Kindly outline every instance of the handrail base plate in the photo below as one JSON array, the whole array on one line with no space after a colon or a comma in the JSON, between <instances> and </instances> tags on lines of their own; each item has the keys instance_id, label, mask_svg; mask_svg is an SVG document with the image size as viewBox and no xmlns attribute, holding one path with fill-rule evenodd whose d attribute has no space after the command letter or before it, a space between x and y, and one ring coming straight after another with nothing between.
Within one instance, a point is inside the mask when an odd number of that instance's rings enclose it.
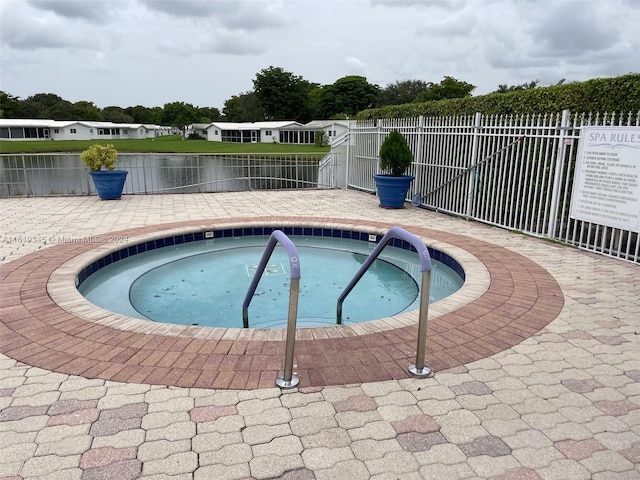
<instances>
[{"instance_id":1,"label":"handrail base plate","mask_svg":"<svg viewBox=\"0 0 640 480\"><path fill-rule=\"evenodd\" d=\"M278 387L283 388L292 388L296 387L299 383L299 379L297 376L293 375L290 381L286 381L283 377L278 377L275 382Z\"/></svg>"},{"instance_id":2,"label":"handrail base plate","mask_svg":"<svg viewBox=\"0 0 640 480\"><path fill-rule=\"evenodd\" d=\"M409 373L411 373L414 377L421 378L425 378L430 376L434 373L433 372L431 368L427 366L422 367L421 369L417 368L415 364L411 364L408 368Z\"/></svg>"}]
</instances>

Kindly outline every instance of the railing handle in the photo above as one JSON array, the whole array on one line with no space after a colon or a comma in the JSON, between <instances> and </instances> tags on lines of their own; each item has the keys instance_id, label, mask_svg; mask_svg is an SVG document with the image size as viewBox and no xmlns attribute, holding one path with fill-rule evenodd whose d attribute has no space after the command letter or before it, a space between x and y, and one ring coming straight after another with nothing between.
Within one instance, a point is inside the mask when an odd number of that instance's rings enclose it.
<instances>
[{"instance_id":1,"label":"railing handle","mask_svg":"<svg viewBox=\"0 0 640 480\"><path fill-rule=\"evenodd\" d=\"M285 353L284 376L276 378L276 385L282 388L293 388L299 384L299 380L297 376L293 375L293 363L297 313L297 306L299 290L299 279L292 279L291 282L286 339Z\"/></svg>"},{"instance_id":2,"label":"railing handle","mask_svg":"<svg viewBox=\"0 0 640 480\"><path fill-rule=\"evenodd\" d=\"M300 278L300 265L297 250L293 242L281 230L275 230L270 236L266 247L244 300L243 305L243 328L249 328L248 315L248 308L254 295L259 282L262 276L273 251L278 241L283 245L289 257L290 277L292 281Z\"/></svg>"},{"instance_id":3,"label":"railing handle","mask_svg":"<svg viewBox=\"0 0 640 480\"><path fill-rule=\"evenodd\" d=\"M281 231L275 230L270 236L266 247L251 283L243 304L243 324L244 328L249 328L248 315L248 308L255 291L278 241L282 243L289 257L290 273L291 284L290 289L284 371L284 376L276 378L276 385L282 388L292 388L298 385L299 379L293 373L293 364L295 337L297 318L297 309L299 293L300 267L298 252L293 242Z\"/></svg>"},{"instance_id":4,"label":"railing handle","mask_svg":"<svg viewBox=\"0 0 640 480\"><path fill-rule=\"evenodd\" d=\"M379 243L369 255L359 270L338 298L337 307L337 323L342 324L342 304L345 299L388 243L394 238L409 242L416 250L421 260L422 282L418 332L416 356L416 362L408 367L409 372L416 377L425 377L431 374L432 370L424 364L430 288L430 284L432 265L430 256L427 247L418 237L399 227L392 227L383 237Z\"/></svg>"}]
</instances>

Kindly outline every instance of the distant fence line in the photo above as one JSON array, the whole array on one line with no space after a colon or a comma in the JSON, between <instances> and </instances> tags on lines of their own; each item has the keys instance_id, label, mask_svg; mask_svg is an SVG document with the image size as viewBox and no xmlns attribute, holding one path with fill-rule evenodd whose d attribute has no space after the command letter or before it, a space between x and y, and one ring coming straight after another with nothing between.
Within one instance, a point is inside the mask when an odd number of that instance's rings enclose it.
<instances>
[{"instance_id":1,"label":"distant fence line","mask_svg":"<svg viewBox=\"0 0 640 480\"><path fill-rule=\"evenodd\" d=\"M407 139L414 156L411 172L416 177L407 201L417 194L422 207L545 238L640 264L640 241L636 232L574 219L569 216L574 175L581 129L588 126L640 126L640 112L623 114L609 113L580 114L564 111L560 113L527 115L475 115L455 117L386 119L359 121L348 133L333 143L330 154L267 155L249 154L119 154L119 168L130 171L125 186L124 194L195 193L268 189L348 188L375 193L373 174L379 173L378 153L382 141L391 130L398 129ZM0 197L66 195L90 195L96 193L85 168L77 154L1 154L0 159Z\"/></svg>"},{"instance_id":2,"label":"distant fence line","mask_svg":"<svg viewBox=\"0 0 640 480\"><path fill-rule=\"evenodd\" d=\"M333 154L287 154L275 156L264 154L216 154L206 155L184 154L132 154L120 153L117 168L129 171L123 194L196 193L274 189L330 188L334 186ZM0 197L71 195L91 195L96 193L86 169L78 154L0 154Z\"/></svg>"},{"instance_id":3,"label":"distant fence line","mask_svg":"<svg viewBox=\"0 0 640 480\"><path fill-rule=\"evenodd\" d=\"M375 190L372 174L379 173L378 152L382 141L391 130L398 129L406 138L414 154L414 160L411 172L415 177L409 197L418 193L421 206L527 234L551 239L640 264L638 233L573 219L569 217L574 174L581 128L588 126L640 126L640 112L622 114L575 114L565 111L557 114L470 116L428 118L424 117L359 121L351 130L350 135L346 182L348 187L371 192Z\"/></svg>"}]
</instances>

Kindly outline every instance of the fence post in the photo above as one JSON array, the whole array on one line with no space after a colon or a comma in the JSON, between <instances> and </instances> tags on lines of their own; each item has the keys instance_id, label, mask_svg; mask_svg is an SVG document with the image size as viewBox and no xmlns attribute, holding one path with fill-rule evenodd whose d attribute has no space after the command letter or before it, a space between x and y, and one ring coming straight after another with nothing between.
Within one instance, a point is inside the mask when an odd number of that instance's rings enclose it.
<instances>
[{"instance_id":1,"label":"fence post","mask_svg":"<svg viewBox=\"0 0 640 480\"><path fill-rule=\"evenodd\" d=\"M29 196L32 194L31 189L28 178L26 164L25 159L25 155L21 155L22 161L22 165L25 185L26 195Z\"/></svg>"},{"instance_id":2,"label":"fence post","mask_svg":"<svg viewBox=\"0 0 640 480\"><path fill-rule=\"evenodd\" d=\"M344 183L345 189L348 189L349 172L349 168L351 161L351 157L350 153L352 146L352 141L356 138L353 134L354 126L350 120L349 124L348 139L346 143L345 167L344 170ZM333 164L337 174L337 170L339 162L337 154L333 159ZM337 184L331 186L335 188Z\"/></svg>"},{"instance_id":3,"label":"fence post","mask_svg":"<svg viewBox=\"0 0 640 480\"><path fill-rule=\"evenodd\" d=\"M425 170L424 165L426 161L423 154L424 132L424 116L420 115L418 119L416 150L414 153L414 164L416 167L415 175L418 180L416 183L421 184L420 178L421 179L425 176L424 174ZM419 165L423 165L420 172L417 171ZM420 191L419 186L417 192L418 194Z\"/></svg>"},{"instance_id":4,"label":"fence post","mask_svg":"<svg viewBox=\"0 0 640 480\"><path fill-rule=\"evenodd\" d=\"M198 192L202 193L202 187L200 163L200 155L196 155L196 171L198 188Z\"/></svg>"},{"instance_id":5,"label":"fence post","mask_svg":"<svg viewBox=\"0 0 640 480\"><path fill-rule=\"evenodd\" d=\"M91 194L91 187L92 185L91 176L87 174L86 176L87 186L87 195L90 196Z\"/></svg>"},{"instance_id":6,"label":"fence post","mask_svg":"<svg viewBox=\"0 0 640 480\"><path fill-rule=\"evenodd\" d=\"M547 234L547 238L554 239L556 235L555 234L557 222L559 203L559 194L564 166L565 148L566 150L565 140L567 137L567 132L570 127L569 122L570 110L562 110L561 124L559 128L559 139L556 153L555 168L551 201L549 212L549 220Z\"/></svg>"},{"instance_id":7,"label":"fence post","mask_svg":"<svg viewBox=\"0 0 640 480\"><path fill-rule=\"evenodd\" d=\"M382 119L378 119L376 124L377 130L377 143L376 147L375 152L379 152L380 151L380 147L382 143L382 129L381 124L383 121ZM380 162L376 160L376 168L375 173L377 174L381 173L379 169ZM378 153L376 153L376 158L378 157Z\"/></svg>"},{"instance_id":8,"label":"fence post","mask_svg":"<svg viewBox=\"0 0 640 480\"><path fill-rule=\"evenodd\" d=\"M467 168L475 167L478 157L478 147L482 118L482 113L476 112L474 120L473 134L471 158ZM467 193L467 202L465 215L466 219L470 218L473 210L474 198L474 187L475 189L474 175L469 175L468 180Z\"/></svg>"},{"instance_id":9,"label":"fence post","mask_svg":"<svg viewBox=\"0 0 640 480\"><path fill-rule=\"evenodd\" d=\"M147 187L146 170L146 160L147 156L143 156L142 161L142 171L143 181L144 195L149 194Z\"/></svg>"}]
</instances>

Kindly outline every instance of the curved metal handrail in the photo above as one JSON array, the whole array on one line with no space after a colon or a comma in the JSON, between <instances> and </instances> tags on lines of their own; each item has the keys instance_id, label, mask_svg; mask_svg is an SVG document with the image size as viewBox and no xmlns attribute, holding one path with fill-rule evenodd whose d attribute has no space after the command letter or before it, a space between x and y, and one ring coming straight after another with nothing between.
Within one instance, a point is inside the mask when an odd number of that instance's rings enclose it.
<instances>
[{"instance_id":1,"label":"curved metal handrail","mask_svg":"<svg viewBox=\"0 0 640 480\"><path fill-rule=\"evenodd\" d=\"M284 376L276 378L276 384L283 388L292 388L299 384L299 379L292 373L293 369L293 363L295 334L297 318L297 308L299 292L299 281L301 277L299 257L295 244L281 230L275 230L270 236L261 259L249 288L243 304L243 328L249 328L248 313L248 308L255 293L255 291L278 241L282 244L286 251L289 258L290 274L291 284L290 288L288 318L286 344L285 357Z\"/></svg>"},{"instance_id":2,"label":"curved metal handrail","mask_svg":"<svg viewBox=\"0 0 640 480\"><path fill-rule=\"evenodd\" d=\"M344 301L360 279L390 241L395 238L408 242L415 248L419 256L421 264L422 280L416 360L416 363L409 366L409 370L414 376L423 377L431 374L431 369L424 365L424 361L428 312L430 287L430 278L432 267L431 257L425 244L415 235L399 227L392 227L383 237L379 243L369 255L359 270L338 298L337 307L337 324L342 324L342 305Z\"/></svg>"},{"instance_id":3,"label":"curved metal handrail","mask_svg":"<svg viewBox=\"0 0 640 480\"><path fill-rule=\"evenodd\" d=\"M343 302L371 265L377 258L388 243L395 238L406 241L414 247L420 256L421 266L421 272L432 270L431 258L425 245L418 237L399 227L392 227L383 237L379 243L369 255L359 270L343 291L338 298L337 311L337 323L342 324L342 306Z\"/></svg>"},{"instance_id":4,"label":"curved metal handrail","mask_svg":"<svg viewBox=\"0 0 640 480\"><path fill-rule=\"evenodd\" d=\"M301 279L299 258L295 244L289 238L286 234L279 230L275 230L270 236L264 252L262 256L243 303L243 328L249 328L248 317L248 308L269 260L278 241L283 245L289 258L290 274L291 281Z\"/></svg>"}]
</instances>

